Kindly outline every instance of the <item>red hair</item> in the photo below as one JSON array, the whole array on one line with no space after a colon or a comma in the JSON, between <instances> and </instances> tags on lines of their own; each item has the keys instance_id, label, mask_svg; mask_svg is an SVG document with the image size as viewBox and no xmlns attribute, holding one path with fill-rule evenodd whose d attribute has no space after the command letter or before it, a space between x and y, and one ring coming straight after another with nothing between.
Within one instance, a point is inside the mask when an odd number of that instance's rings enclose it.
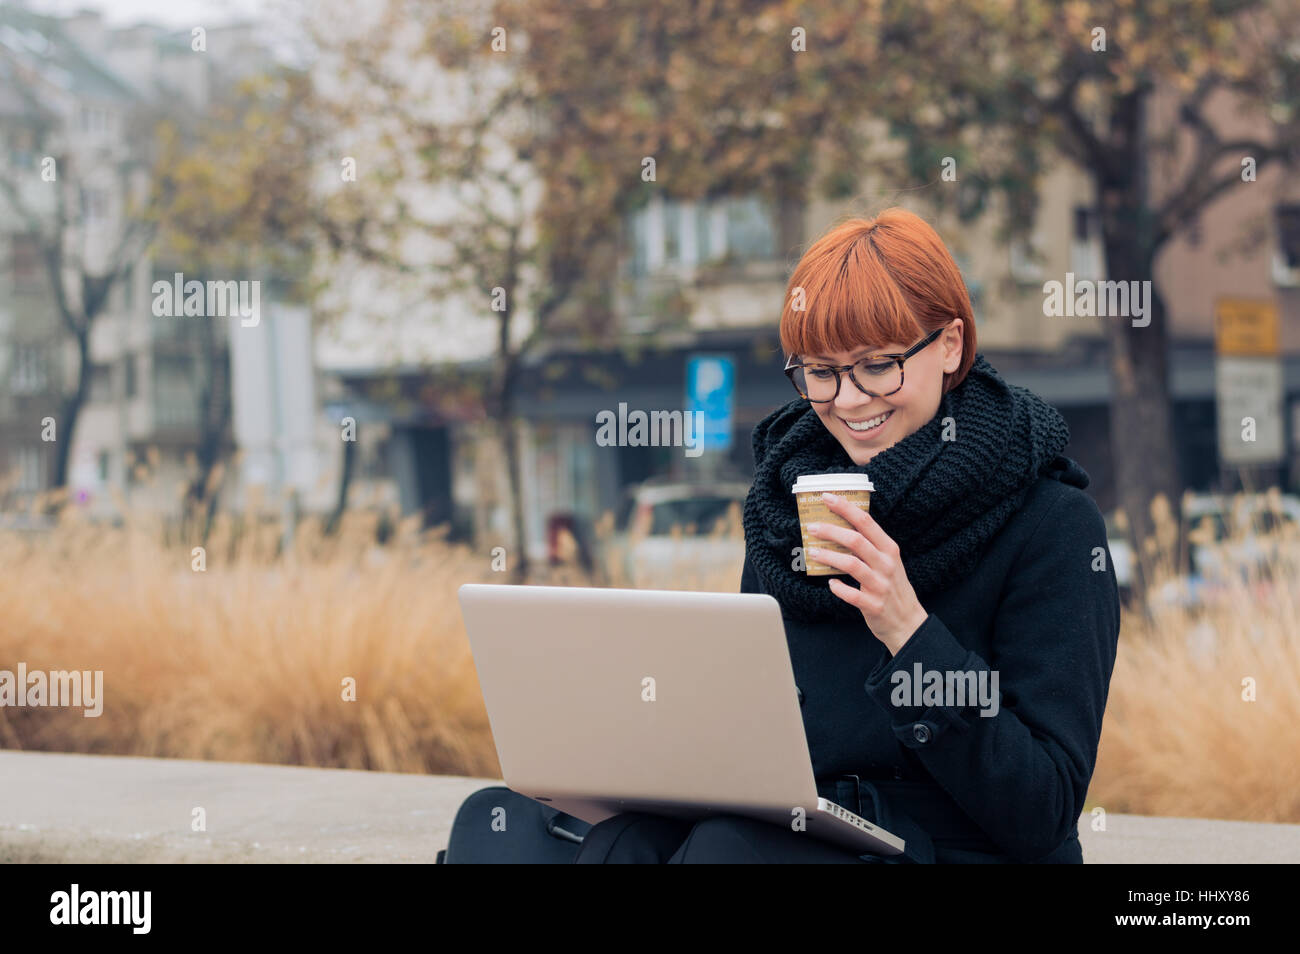
<instances>
[{"instance_id":1,"label":"red hair","mask_svg":"<svg viewBox=\"0 0 1300 954\"><path fill-rule=\"evenodd\" d=\"M872 220L854 218L832 228L804 253L790 279L780 323L781 344L787 354L821 355L863 347L880 348L891 342L911 343L958 317L964 322L962 359L954 372L945 374L944 392L961 383L975 359L976 337L968 290L955 262L935 230L915 213L896 207L885 210ZM803 289L803 310L795 309L797 289Z\"/></svg>"}]
</instances>

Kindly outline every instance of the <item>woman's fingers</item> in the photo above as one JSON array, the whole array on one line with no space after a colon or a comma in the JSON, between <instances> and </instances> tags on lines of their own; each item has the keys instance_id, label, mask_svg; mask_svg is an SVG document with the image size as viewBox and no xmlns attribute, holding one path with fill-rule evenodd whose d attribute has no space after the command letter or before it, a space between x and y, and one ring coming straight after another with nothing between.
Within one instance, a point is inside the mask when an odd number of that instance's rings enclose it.
<instances>
[{"instance_id":1,"label":"woman's fingers","mask_svg":"<svg viewBox=\"0 0 1300 954\"><path fill-rule=\"evenodd\" d=\"M835 513L843 517L869 542L882 553L891 556L897 556L897 545L883 530L869 513L850 501L836 494L824 493L823 496L829 508Z\"/></svg>"},{"instance_id":2,"label":"woman's fingers","mask_svg":"<svg viewBox=\"0 0 1300 954\"><path fill-rule=\"evenodd\" d=\"M810 546L807 551L808 556L851 575L865 588L881 593L886 591L888 584L886 579L866 563L854 555Z\"/></svg>"},{"instance_id":3,"label":"woman's fingers","mask_svg":"<svg viewBox=\"0 0 1300 954\"><path fill-rule=\"evenodd\" d=\"M887 559L859 531L832 524L813 522L806 527L810 535L838 543L846 547L860 560L871 567L885 571L887 567Z\"/></svg>"},{"instance_id":4,"label":"woman's fingers","mask_svg":"<svg viewBox=\"0 0 1300 954\"><path fill-rule=\"evenodd\" d=\"M829 582L830 590L846 602L868 615L872 616L877 615L883 610L884 602L883 597L870 591L866 587L858 588L850 586L842 581L832 578Z\"/></svg>"}]
</instances>

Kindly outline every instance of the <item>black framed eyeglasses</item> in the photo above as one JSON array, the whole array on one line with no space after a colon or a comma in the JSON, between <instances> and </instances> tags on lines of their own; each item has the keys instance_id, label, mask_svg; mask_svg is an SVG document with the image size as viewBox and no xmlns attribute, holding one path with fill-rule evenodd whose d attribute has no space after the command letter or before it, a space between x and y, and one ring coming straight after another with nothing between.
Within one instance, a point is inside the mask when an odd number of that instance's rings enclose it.
<instances>
[{"instance_id":1,"label":"black framed eyeglasses","mask_svg":"<svg viewBox=\"0 0 1300 954\"><path fill-rule=\"evenodd\" d=\"M947 325L933 331L903 354L868 355L852 365L836 366L797 361L798 355L792 355L784 368L784 372L800 396L814 403L833 402L839 394L842 373L846 371L857 388L866 395L883 397L895 393L903 387L905 361L931 344L945 329Z\"/></svg>"}]
</instances>

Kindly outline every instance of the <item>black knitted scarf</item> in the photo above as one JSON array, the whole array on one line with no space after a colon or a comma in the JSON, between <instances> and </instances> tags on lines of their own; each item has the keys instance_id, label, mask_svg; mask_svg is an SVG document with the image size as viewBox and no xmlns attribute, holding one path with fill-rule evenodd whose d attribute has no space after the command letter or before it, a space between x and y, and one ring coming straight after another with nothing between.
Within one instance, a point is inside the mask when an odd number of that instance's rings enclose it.
<instances>
[{"instance_id":1,"label":"black knitted scarf","mask_svg":"<svg viewBox=\"0 0 1300 954\"><path fill-rule=\"evenodd\" d=\"M860 611L833 595L825 578L793 570L794 549L801 544L796 502L791 490L798 475L825 473L867 473L875 486L868 511L900 548L905 570L918 596L941 590L972 570L986 546L1022 504L1031 485L1044 473L1079 486L1087 486L1087 474L1060 453L1069 441L1068 426L1057 411L1028 390L1008 384L980 354L960 385L943 395L937 414L921 428L875 456L867 466L857 466L807 401L799 398L776 410L755 426L752 437L756 473L742 512L747 556L765 592L777 598L786 616L806 620L860 618Z\"/></svg>"}]
</instances>

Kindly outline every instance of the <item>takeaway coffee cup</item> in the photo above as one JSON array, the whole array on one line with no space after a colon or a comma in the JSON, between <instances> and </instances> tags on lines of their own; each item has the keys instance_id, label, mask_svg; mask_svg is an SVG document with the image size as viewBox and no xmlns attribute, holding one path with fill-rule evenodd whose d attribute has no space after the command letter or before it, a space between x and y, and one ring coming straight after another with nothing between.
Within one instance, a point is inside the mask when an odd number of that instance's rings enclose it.
<instances>
[{"instance_id":1,"label":"takeaway coffee cup","mask_svg":"<svg viewBox=\"0 0 1300 954\"><path fill-rule=\"evenodd\" d=\"M847 521L832 511L820 495L825 492L832 492L868 511L873 484L865 474L820 474L798 476L792 490L796 497L807 575L831 575L845 572L807 557L807 549L811 546L826 550L847 553L848 549L837 542L810 535L806 529L809 522L819 522L853 529Z\"/></svg>"}]
</instances>

